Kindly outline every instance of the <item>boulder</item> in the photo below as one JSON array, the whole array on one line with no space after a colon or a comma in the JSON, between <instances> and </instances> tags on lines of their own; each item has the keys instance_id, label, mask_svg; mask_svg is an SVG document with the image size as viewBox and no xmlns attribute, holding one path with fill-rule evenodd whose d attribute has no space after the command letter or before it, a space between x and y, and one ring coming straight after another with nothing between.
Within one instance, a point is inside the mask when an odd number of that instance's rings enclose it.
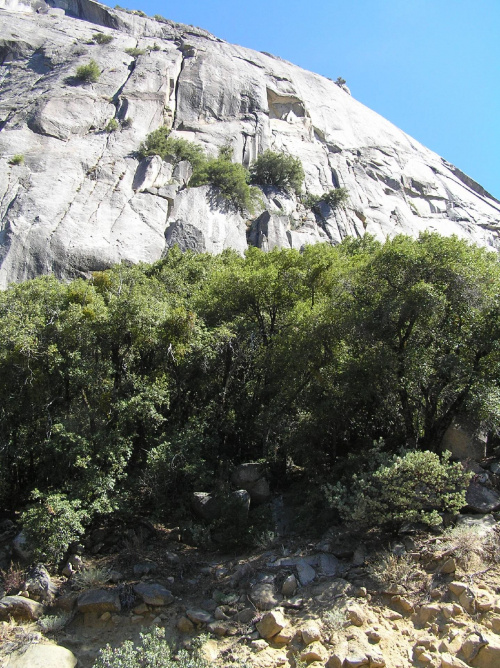
<instances>
[{"instance_id":1,"label":"boulder","mask_svg":"<svg viewBox=\"0 0 500 668\"><path fill-rule=\"evenodd\" d=\"M461 418L450 425L445 433L441 443L441 451L450 451L454 459L461 460L471 459L475 461L480 461L485 458L486 454L487 436L486 432L482 430L480 426L472 423L465 418Z\"/></svg>"},{"instance_id":2,"label":"boulder","mask_svg":"<svg viewBox=\"0 0 500 668\"><path fill-rule=\"evenodd\" d=\"M274 610L265 614L261 620L256 624L256 628L262 638L267 639L271 638L281 631L288 624L281 610Z\"/></svg>"},{"instance_id":3,"label":"boulder","mask_svg":"<svg viewBox=\"0 0 500 668\"><path fill-rule=\"evenodd\" d=\"M48 644L33 644L22 648L12 653L8 665L9 668L74 668L77 664L77 659L70 650L56 645Z\"/></svg>"},{"instance_id":4,"label":"boulder","mask_svg":"<svg viewBox=\"0 0 500 668\"><path fill-rule=\"evenodd\" d=\"M299 581L302 586L306 586L314 581L316 577L316 572L304 559L300 559L296 565Z\"/></svg>"},{"instance_id":5,"label":"boulder","mask_svg":"<svg viewBox=\"0 0 500 668\"><path fill-rule=\"evenodd\" d=\"M276 594L273 584L269 583L259 583L252 588L249 594L250 599L257 609L263 611L270 610L280 603L281 597Z\"/></svg>"},{"instance_id":6,"label":"boulder","mask_svg":"<svg viewBox=\"0 0 500 668\"><path fill-rule=\"evenodd\" d=\"M500 509L500 496L497 492L474 479L472 479L468 487L466 494L466 502L469 509L474 512L481 513L490 513Z\"/></svg>"},{"instance_id":7,"label":"boulder","mask_svg":"<svg viewBox=\"0 0 500 668\"><path fill-rule=\"evenodd\" d=\"M206 624L210 623L214 621L214 619L211 614L204 610L191 608L186 611L186 615L193 623L197 625Z\"/></svg>"},{"instance_id":8,"label":"boulder","mask_svg":"<svg viewBox=\"0 0 500 668\"><path fill-rule=\"evenodd\" d=\"M321 632L319 626L315 622L311 621L305 625L301 627L302 640L306 646L316 641L321 640Z\"/></svg>"},{"instance_id":9,"label":"boulder","mask_svg":"<svg viewBox=\"0 0 500 668\"><path fill-rule=\"evenodd\" d=\"M294 574L290 574L285 580L282 585L282 592L283 596L288 597L293 596L295 593L298 585L297 580Z\"/></svg>"},{"instance_id":10,"label":"boulder","mask_svg":"<svg viewBox=\"0 0 500 668\"><path fill-rule=\"evenodd\" d=\"M20 619L37 620L44 614L44 606L36 601L25 597L16 595L17 596L6 596L0 599L0 619L8 619L10 616L17 620Z\"/></svg>"},{"instance_id":11,"label":"boulder","mask_svg":"<svg viewBox=\"0 0 500 668\"><path fill-rule=\"evenodd\" d=\"M43 564L39 564L29 571L24 585L24 589L29 592L31 598L45 602L51 602L57 590L56 586L52 582L49 573Z\"/></svg>"},{"instance_id":12,"label":"boulder","mask_svg":"<svg viewBox=\"0 0 500 668\"><path fill-rule=\"evenodd\" d=\"M148 575L157 571L158 567L157 563L149 560L144 562L138 563L133 566L133 573L135 577L141 577L144 575Z\"/></svg>"},{"instance_id":13,"label":"boulder","mask_svg":"<svg viewBox=\"0 0 500 668\"><path fill-rule=\"evenodd\" d=\"M120 599L117 591L112 589L94 589L83 593L78 597L77 604L78 611L84 613L97 613L101 614L106 611L115 612L119 612L121 609Z\"/></svg>"},{"instance_id":14,"label":"boulder","mask_svg":"<svg viewBox=\"0 0 500 668\"><path fill-rule=\"evenodd\" d=\"M195 492L192 497L192 504L193 510L198 517L207 521L212 521L222 517L228 505L232 506L241 512L242 517L246 517L248 513L250 505L250 494L245 490L236 490L230 494L227 500L205 492Z\"/></svg>"},{"instance_id":15,"label":"boulder","mask_svg":"<svg viewBox=\"0 0 500 668\"><path fill-rule=\"evenodd\" d=\"M134 593L144 601L147 605L158 606L164 606L169 605L174 601L174 597L170 591L160 584L153 584L139 583L133 587Z\"/></svg>"},{"instance_id":16,"label":"boulder","mask_svg":"<svg viewBox=\"0 0 500 668\"><path fill-rule=\"evenodd\" d=\"M261 464L249 462L240 465L232 472L231 481L234 486L247 491L250 495L251 501L257 504L262 503L268 500L270 496L270 491L269 484L265 477L265 469Z\"/></svg>"},{"instance_id":17,"label":"boulder","mask_svg":"<svg viewBox=\"0 0 500 668\"><path fill-rule=\"evenodd\" d=\"M301 661L303 661L307 664L309 664L316 661L324 663L328 657L327 651L323 645L319 642L312 642L301 652L300 657Z\"/></svg>"}]
</instances>

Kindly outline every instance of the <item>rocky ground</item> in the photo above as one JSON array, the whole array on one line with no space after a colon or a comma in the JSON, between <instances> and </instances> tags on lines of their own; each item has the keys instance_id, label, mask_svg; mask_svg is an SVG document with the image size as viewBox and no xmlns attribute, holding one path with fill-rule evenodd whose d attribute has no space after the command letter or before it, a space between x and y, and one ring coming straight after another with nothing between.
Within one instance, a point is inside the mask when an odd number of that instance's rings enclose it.
<instances>
[{"instance_id":1,"label":"rocky ground","mask_svg":"<svg viewBox=\"0 0 500 668\"><path fill-rule=\"evenodd\" d=\"M14 668L33 666L92 666L100 646L118 645L126 639L138 640L139 633L153 626L165 627L166 637L177 647L190 647L200 635L204 654L217 666L326 666L333 668L362 666L396 668L415 666L495 668L500 665L500 524L496 515L463 515L456 526L438 535L406 533L384 542L376 535L355 536L337 528L326 533L319 542L306 544L291 538L244 555L226 556L197 549L182 542L178 529L144 524L126 536L123 550L101 556L109 534L95 533L81 555L83 546L74 546L70 577L49 575L39 568L26 581L18 580L19 595L4 596L0 601L1 667ZM16 586L14 569L9 570L11 589Z\"/></svg>"}]
</instances>

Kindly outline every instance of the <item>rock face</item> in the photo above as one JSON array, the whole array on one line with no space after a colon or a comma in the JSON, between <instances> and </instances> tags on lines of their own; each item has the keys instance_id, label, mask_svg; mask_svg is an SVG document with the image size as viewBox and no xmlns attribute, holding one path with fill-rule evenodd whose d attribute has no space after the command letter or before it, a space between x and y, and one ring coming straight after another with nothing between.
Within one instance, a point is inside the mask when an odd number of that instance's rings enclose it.
<instances>
[{"instance_id":1,"label":"rock face","mask_svg":"<svg viewBox=\"0 0 500 668\"><path fill-rule=\"evenodd\" d=\"M333 82L275 57L226 43L200 29L135 15L88 0L50 0L51 8L41 0L0 0L0 287L44 273L72 277L108 267L115 262L157 261L170 245L217 253L229 247L241 252L251 243L268 250L276 246L298 248L324 239L336 244L348 235L373 234L380 239L399 233L415 235L426 229L459 236L493 248L499 247L500 204L473 180L360 103ZM237 212L210 187L188 188L189 165L175 167L156 159L139 162L136 152L148 133L166 123L175 135L198 143L212 156L229 141L235 161L247 166L266 148L286 152L301 159L305 173L304 191L315 196L340 185L349 191L348 205L334 210L323 204L316 213L306 210L295 196L263 187L262 200L253 214ZM76 68L94 59L102 71L96 83L84 83L75 79ZM113 36L111 43L101 45L91 39L96 32ZM134 47L145 53L130 56L124 51ZM117 124L115 132L104 131L113 118Z\"/></svg>"}]
</instances>

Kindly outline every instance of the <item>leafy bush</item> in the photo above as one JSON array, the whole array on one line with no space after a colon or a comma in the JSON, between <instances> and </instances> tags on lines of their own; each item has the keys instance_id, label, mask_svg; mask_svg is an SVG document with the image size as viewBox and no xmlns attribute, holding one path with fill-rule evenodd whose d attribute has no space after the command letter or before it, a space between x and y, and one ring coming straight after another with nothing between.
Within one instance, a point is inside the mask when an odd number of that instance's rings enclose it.
<instances>
[{"instance_id":1,"label":"leafy bush","mask_svg":"<svg viewBox=\"0 0 500 668\"><path fill-rule=\"evenodd\" d=\"M121 124L122 128L126 129L131 127L133 122L131 118L129 117L124 118L126 119L121 120Z\"/></svg>"},{"instance_id":2,"label":"leafy bush","mask_svg":"<svg viewBox=\"0 0 500 668\"><path fill-rule=\"evenodd\" d=\"M299 159L289 155L266 150L250 167L251 182L255 184L264 185L270 185L299 193L301 189L304 176L302 165Z\"/></svg>"},{"instance_id":3,"label":"leafy bush","mask_svg":"<svg viewBox=\"0 0 500 668\"><path fill-rule=\"evenodd\" d=\"M90 83L94 83L98 81L101 71L98 65L95 60L91 60L88 64L84 65L78 67L75 75L77 79L83 82Z\"/></svg>"},{"instance_id":4,"label":"leafy bush","mask_svg":"<svg viewBox=\"0 0 500 668\"><path fill-rule=\"evenodd\" d=\"M87 512L81 508L81 502L77 500L70 500L63 494L51 494L43 496L36 492L32 496L38 503L22 513L21 518L28 545L33 551L35 559L46 561L52 564L56 564L61 560L71 543L79 538L84 532L84 523L87 518Z\"/></svg>"},{"instance_id":5,"label":"leafy bush","mask_svg":"<svg viewBox=\"0 0 500 668\"><path fill-rule=\"evenodd\" d=\"M346 203L348 199L348 192L347 188L343 187L335 188L328 191L322 196L322 200L326 202L332 209L335 209L342 205Z\"/></svg>"},{"instance_id":6,"label":"leafy bush","mask_svg":"<svg viewBox=\"0 0 500 668\"><path fill-rule=\"evenodd\" d=\"M218 158L207 160L196 167L189 185L194 187L209 184L219 189L222 197L229 200L237 209L253 211L253 200L254 194L248 183L248 171L240 164L234 163L222 156Z\"/></svg>"},{"instance_id":7,"label":"leafy bush","mask_svg":"<svg viewBox=\"0 0 500 668\"><path fill-rule=\"evenodd\" d=\"M209 663L196 653L190 654L183 649L174 657L170 646L165 639L165 630L161 628L156 628L151 631L140 635L140 642L136 645L131 641L125 641L120 647L113 649L108 645L100 650L98 660L94 663L93 668L209 668Z\"/></svg>"},{"instance_id":8,"label":"leafy bush","mask_svg":"<svg viewBox=\"0 0 500 668\"><path fill-rule=\"evenodd\" d=\"M119 124L117 120L115 118L111 118L113 119L110 119L105 128L106 132L110 133L115 131L119 128Z\"/></svg>"},{"instance_id":9,"label":"leafy bush","mask_svg":"<svg viewBox=\"0 0 500 668\"><path fill-rule=\"evenodd\" d=\"M162 159L173 158L175 163L185 160L189 161L195 169L205 161L205 156L201 146L182 138L174 138L170 137L170 130L167 126L163 126L149 134L139 149L139 156L144 157L154 155L159 155Z\"/></svg>"},{"instance_id":10,"label":"leafy bush","mask_svg":"<svg viewBox=\"0 0 500 668\"><path fill-rule=\"evenodd\" d=\"M346 485L339 483L328 488L331 503L337 508L344 519L369 526L399 525L405 522L422 522L430 526L436 526L442 524L442 518L439 513L446 512L458 513L465 504L465 492L470 476L459 463L449 463L450 454L445 452L441 461L437 454L427 451L412 451L405 454L394 456L381 463L376 469L353 475L351 481Z\"/></svg>"},{"instance_id":11,"label":"leafy bush","mask_svg":"<svg viewBox=\"0 0 500 668\"><path fill-rule=\"evenodd\" d=\"M13 166L23 165L24 161L24 155L20 154L16 154L9 160L9 164Z\"/></svg>"},{"instance_id":12,"label":"leafy bush","mask_svg":"<svg viewBox=\"0 0 500 668\"><path fill-rule=\"evenodd\" d=\"M102 45L109 44L114 38L114 36L109 34L99 33L95 33L92 38L95 43Z\"/></svg>"},{"instance_id":13,"label":"leafy bush","mask_svg":"<svg viewBox=\"0 0 500 668\"><path fill-rule=\"evenodd\" d=\"M302 199L302 202L305 207L313 210L317 210L320 203L325 202L331 209L335 209L345 204L348 199L348 190L344 187L340 187L331 189L321 195L317 195L309 194Z\"/></svg>"},{"instance_id":14,"label":"leafy bush","mask_svg":"<svg viewBox=\"0 0 500 668\"><path fill-rule=\"evenodd\" d=\"M141 49L137 47L132 47L125 49L125 53L135 58L146 53L146 49Z\"/></svg>"}]
</instances>

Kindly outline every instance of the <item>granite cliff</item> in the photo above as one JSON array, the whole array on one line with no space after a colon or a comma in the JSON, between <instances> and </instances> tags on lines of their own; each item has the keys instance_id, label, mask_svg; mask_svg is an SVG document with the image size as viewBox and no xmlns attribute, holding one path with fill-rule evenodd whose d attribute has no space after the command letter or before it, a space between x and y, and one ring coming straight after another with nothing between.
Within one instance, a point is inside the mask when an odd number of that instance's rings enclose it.
<instances>
[{"instance_id":1,"label":"granite cliff","mask_svg":"<svg viewBox=\"0 0 500 668\"><path fill-rule=\"evenodd\" d=\"M270 249L275 246L298 248L317 241L339 242L344 236L370 233L381 239L399 233L414 235L427 228L445 235L455 234L492 249L500 246L500 203L469 177L359 102L332 81L269 55L227 43L200 29L105 6L91 0L27 0L0 0L0 286L50 272L62 277L81 275L121 262L155 261L172 245L217 253L228 247L243 252L249 243ZM268 187L262 189L262 201L253 215L235 210L209 186L189 188L190 165L185 162L175 166L156 157L139 160L136 152L147 134L166 123L174 135L199 143L210 156L229 143L233 148L234 160L247 166L268 147L301 158L305 173L304 191L317 196L335 186L348 188L348 205L333 210L324 204L316 213L305 208L296 196ZM102 71L96 84L75 81L76 68L94 59ZM98 43L95 34L112 36L110 43ZM104 131L113 118L116 131Z\"/></svg>"}]
</instances>

